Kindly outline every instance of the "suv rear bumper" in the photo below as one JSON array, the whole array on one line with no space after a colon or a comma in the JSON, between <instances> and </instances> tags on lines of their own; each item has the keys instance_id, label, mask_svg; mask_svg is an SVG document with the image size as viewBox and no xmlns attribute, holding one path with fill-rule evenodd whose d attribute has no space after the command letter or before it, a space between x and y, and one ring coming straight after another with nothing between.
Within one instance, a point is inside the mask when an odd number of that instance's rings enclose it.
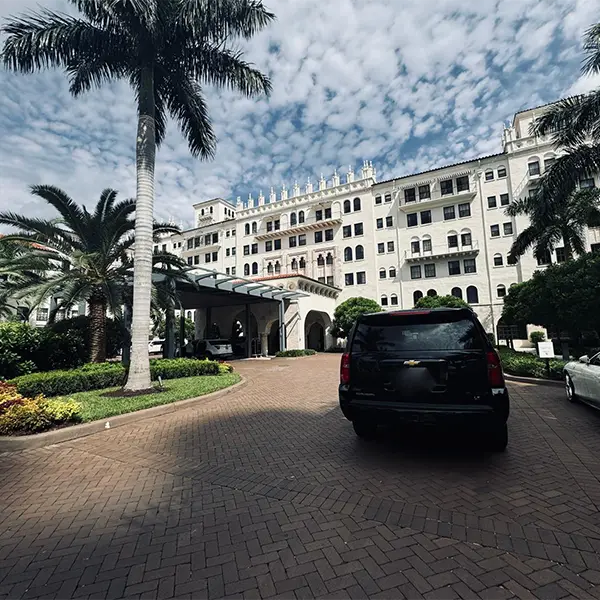
<instances>
[{"instance_id":1,"label":"suv rear bumper","mask_svg":"<svg viewBox=\"0 0 600 600\"><path fill-rule=\"evenodd\" d=\"M398 423L445 424L494 423L506 423L509 413L509 397L506 389L489 396L477 404L445 404L380 401L376 399L363 399L345 390L340 386L339 394L340 406L345 417L351 421L359 419L382 425Z\"/></svg>"}]
</instances>

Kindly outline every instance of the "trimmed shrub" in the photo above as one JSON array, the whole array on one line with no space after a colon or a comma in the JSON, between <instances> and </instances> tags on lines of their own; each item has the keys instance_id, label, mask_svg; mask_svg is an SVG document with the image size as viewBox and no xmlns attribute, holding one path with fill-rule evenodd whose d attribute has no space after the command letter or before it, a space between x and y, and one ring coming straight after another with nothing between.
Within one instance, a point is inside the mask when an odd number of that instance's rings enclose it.
<instances>
[{"instance_id":1,"label":"trimmed shrub","mask_svg":"<svg viewBox=\"0 0 600 600\"><path fill-rule=\"evenodd\" d=\"M276 353L276 357L281 358L299 357L304 356L308 356L315 355L317 351L310 349L297 349L293 350L280 351Z\"/></svg>"},{"instance_id":2,"label":"trimmed shrub","mask_svg":"<svg viewBox=\"0 0 600 600\"><path fill-rule=\"evenodd\" d=\"M546 368L546 361L537 357L537 355L521 352L517 352L505 347L498 348L502 363L503 368L506 373L517 376L530 377L544 379L548 379L548 374ZM563 371L566 362L555 359L550 359L550 379L555 380L562 380L564 376Z\"/></svg>"},{"instance_id":3,"label":"trimmed shrub","mask_svg":"<svg viewBox=\"0 0 600 600\"><path fill-rule=\"evenodd\" d=\"M11 381L22 395L32 397L41 394L48 397L71 394L77 392L123 386L127 377L127 371L121 363L89 363L77 369L62 371L54 371L43 373L34 373L15 378ZM150 363L151 376L152 380L157 380L159 376L165 380L186 377L219 374L219 363L213 361L188 359L152 359Z\"/></svg>"},{"instance_id":4,"label":"trimmed shrub","mask_svg":"<svg viewBox=\"0 0 600 600\"><path fill-rule=\"evenodd\" d=\"M232 373L234 369L232 365L228 363L220 363L218 364L219 370L219 374L227 374Z\"/></svg>"},{"instance_id":5,"label":"trimmed shrub","mask_svg":"<svg viewBox=\"0 0 600 600\"><path fill-rule=\"evenodd\" d=\"M62 424L79 422L81 418L81 405L71 400L64 401L50 400L40 396L33 398L23 397L17 390L14 385L0 384L0 435L24 434L40 432Z\"/></svg>"},{"instance_id":6,"label":"trimmed shrub","mask_svg":"<svg viewBox=\"0 0 600 600\"><path fill-rule=\"evenodd\" d=\"M38 371L43 371L76 367L83 363L87 350L82 338L73 332L56 333L48 328L35 328L26 323L16 323L6 322L0 324L0 378L9 379L21 375Z\"/></svg>"},{"instance_id":7,"label":"trimmed shrub","mask_svg":"<svg viewBox=\"0 0 600 600\"><path fill-rule=\"evenodd\" d=\"M538 343L545 341L545 334L541 331L534 331L530 333L529 338L530 342L536 346L536 349Z\"/></svg>"}]
</instances>

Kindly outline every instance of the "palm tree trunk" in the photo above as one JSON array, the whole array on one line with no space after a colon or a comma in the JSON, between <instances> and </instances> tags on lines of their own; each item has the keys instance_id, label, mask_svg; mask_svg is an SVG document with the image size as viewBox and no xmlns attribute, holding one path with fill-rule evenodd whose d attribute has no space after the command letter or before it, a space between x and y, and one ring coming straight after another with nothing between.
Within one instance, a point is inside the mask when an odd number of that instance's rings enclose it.
<instances>
[{"instance_id":1,"label":"palm tree trunk","mask_svg":"<svg viewBox=\"0 0 600 600\"><path fill-rule=\"evenodd\" d=\"M90 330L90 361L93 363L100 363L106 361L106 317L107 303L105 298L101 297L94 297L89 299Z\"/></svg>"},{"instance_id":2,"label":"palm tree trunk","mask_svg":"<svg viewBox=\"0 0 600 600\"><path fill-rule=\"evenodd\" d=\"M141 75L141 90L139 100L139 115L136 148L137 191L136 198L133 299L132 324L132 346L131 359L128 378L124 388L128 391L138 391L151 388L148 346L150 322L152 262L154 183L155 157L156 150L155 127L154 66L144 66Z\"/></svg>"}]
</instances>

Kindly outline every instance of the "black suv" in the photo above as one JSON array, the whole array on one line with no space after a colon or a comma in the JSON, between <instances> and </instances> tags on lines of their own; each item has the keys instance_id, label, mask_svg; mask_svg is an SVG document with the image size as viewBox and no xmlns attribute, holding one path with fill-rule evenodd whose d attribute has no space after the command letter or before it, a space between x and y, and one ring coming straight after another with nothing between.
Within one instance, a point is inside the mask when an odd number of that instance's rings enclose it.
<instances>
[{"instance_id":1,"label":"black suv","mask_svg":"<svg viewBox=\"0 0 600 600\"><path fill-rule=\"evenodd\" d=\"M360 315L349 337L346 352L342 357L339 392L340 405L344 416L352 422L357 435L366 438L375 437L379 424L410 423L425 425L449 424L456 428L465 427L469 433L478 434L491 451L503 451L507 444L507 421L509 414L509 397L498 355L473 311L467 308L442 308L427 310L407 310Z\"/></svg>"}]
</instances>

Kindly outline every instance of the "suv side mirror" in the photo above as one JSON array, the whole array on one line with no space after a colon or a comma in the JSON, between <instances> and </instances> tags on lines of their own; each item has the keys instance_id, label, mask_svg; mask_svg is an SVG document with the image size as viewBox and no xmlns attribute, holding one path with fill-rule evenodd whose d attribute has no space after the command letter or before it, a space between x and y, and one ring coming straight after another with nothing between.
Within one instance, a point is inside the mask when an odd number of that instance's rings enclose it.
<instances>
[{"instance_id":1,"label":"suv side mirror","mask_svg":"<svg viewBox=\"0 0 600 600\"><path fill-rule=\"evenodd\" d=\"M590 360L588 356L586 355L584 355L579 358L579 362L583 363L584 364L589 364Z\"/></svg>"}]
</instances>

